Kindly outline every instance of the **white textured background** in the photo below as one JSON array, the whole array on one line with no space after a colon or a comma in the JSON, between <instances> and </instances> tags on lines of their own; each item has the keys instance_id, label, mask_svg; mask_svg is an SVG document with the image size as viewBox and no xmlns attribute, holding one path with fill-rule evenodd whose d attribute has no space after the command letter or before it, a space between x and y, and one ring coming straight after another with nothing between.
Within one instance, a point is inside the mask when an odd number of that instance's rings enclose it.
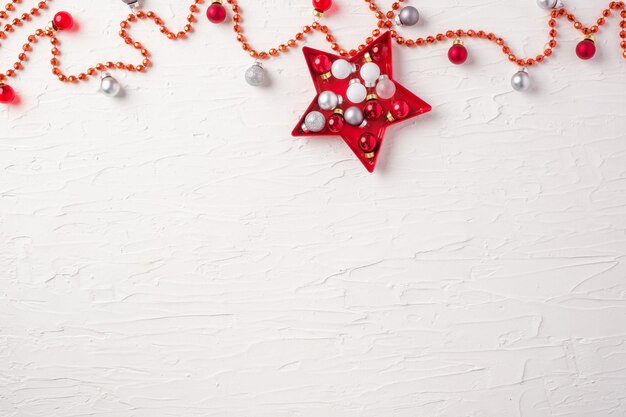
<instances>
[{"instance_id":1,"label":"white textured background","mask_svg":"<svg viewBox=\"0 0 626 417\"><path fill-rule=\"evenodd\" d=\"M550 63L530 71L536 90L526 94L512 93L508 82L515 69L492 43L469 40L471 64L452 67L444 56L449 44L416 50L395 49L397 79L435 107L431 113L389 130L377 172L369 175L339 138L292 139L290 132L314 91L300 50L267 64L274 86L264 90L247 87L241 74L251 62L234 41L231 26L212 26L203 17L194 36L187 43L170 43L150 25L136 25L132 34L152 49L155 66L147 75L118 74L127 96L115 101L96 93L97 82L75 86L58 83L49 72L49 45L39 42L26 70L11 83L21 96L20 105L0 108L0 416L5 417L321 417L617 417L626 415L626 75L614 17L598 37L599 55L588 63L575 58L573 49L580 36L560 20L561 44ZM547 14L531 1L443 0L416 4L424 16L420 26L403 32L414 37L457 27L491 30L506 38L517 53L538 54L547 40ZM50 8L71 10L81 26L78 33L63 33L63 67L78 70L99 60L136 57L117 37L118 23L128 11L119 0L57 0ZM266 49L299 29L310 17L309 0L243 1L246 34L255 46ZM326 20L347 47L363 40L375 22L363 1L335 0L339 7ZM181 27L189 2L178 0L147 0L175 28ZM590 25L607 1L568 0L574 12ZM2 67L13 61L28 31L23 28L2 44ZM326 48L318 34L305 44Z\"/></svg>"}]
</instances>

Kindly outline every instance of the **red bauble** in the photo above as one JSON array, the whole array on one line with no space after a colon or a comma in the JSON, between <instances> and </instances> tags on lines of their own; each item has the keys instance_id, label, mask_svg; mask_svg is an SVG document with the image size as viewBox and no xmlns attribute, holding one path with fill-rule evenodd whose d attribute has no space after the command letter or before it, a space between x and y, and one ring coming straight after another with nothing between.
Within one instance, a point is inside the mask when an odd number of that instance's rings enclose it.
<instances>
[{"instance_id":1,"label":"red bauble","mask_svg":"<svg viewBox=\"0 0 626 417\"><path fill-rule=\"evenodd\" d=\"M332 5L332 0L312 0L312 2L314 9L320 12L324 12L328 10L329 10Z\"/></svg>"},{"instance_id":2,"label":"red bauble","mask_svg":"<svg viewBox=\"0 0 626 417\"><path fill-rule=\"evenodd\" d=\"M5 104L10 104L15 98L15 93L13 89L13 88L8 85L0 84L0 103Z\"/></svg>"},{"instance_id":3,"label":"red bauble","mask_svg":"<svg viewBox=\"0 0 626 417\"><path fill-rule=\"evenodd\" d=\"M364 115L367 120L373 120L377 119L381 116L383 109L381 104L376 100L369 100L366 104L363 110Z\"/></svg>"},{"instance_id":4,"label":"red bauble","mask_svg":"<svg viewBox=\"0 0 626 417\"><path fill-rule=\"evenodd\" d=\"M329 118L327 122L327 126L330 131L334 133L336 133L340 132L343 128L345 124L344 117L340 114L332 114Z\"/></svg>"},{"instance_id":5,"label":"red bauble","mask_svg":"<svg viewBox=\"0 0 626 417\"><path fill-rule=\"evenodd\" d=\"M392 116L396 119L402 119L406 117L409 113L410 110L408 105L405 101L401 100L395 100L392 105L391 112Z\"/></svg>"},{"instance_id":6,"label":"red bauble","mask_svg":"<svg viewBox=\"0 0 626 417\"><path fill-rule=\"evenodd\" d=\"M72 27L74 22L71 14L65 11L61 11L56 14L53 18L53 23L54 27L58 30L66 30Z\"/></svg>"},{"instance_id":7,"label":"red bauble","mask_svg":"<svg viewBox=\"0 0 626 417\"><path fill-rule=\"evenodd\" d=\"M370 51L370 55L373 60L377 62L380 62L385 60L387 56L387 48L385 44L377 44L372 47Z\"/></svg>"},{"instance_id":8,"label":"red bauble","mask_svg":"<svg viewBox=\"0 0 626 417\"><path fill-rule=\"evenodd\" d=\"M221 23L225 20L226 16L226 10L222 4L218 2L213 2L208 8L206 14L209 21L215 24Z\"/></svg>"},{"instance_id":9,"label":"red bauble","mask_svg":"<svg viewBox=\"0 0 626 417\"><path fill-rule=\"evenodd\" d=\"M325 74L331 71L332 63L330 59L327 55L323 55L319 54L312 61L312 66L314 70L319 74Z\"/></svg>"},{"instance_id":10,"label":"red bauble","mask_svg":"<svg viewBox=\"0 0 626 417\"><path fill-rule=\"evenodd\" d=\"M378 140L374 134L366 132L360 136L358 141L358 145L361 150L366 153L370 153L375 151L378 144Z\"/></svg>"},{"instance_id":11,"label":"red bauble","mask_svg":"<svg viewBox=\"0 0 626 417\"><path fill-rule=\"evenodd\" d=\"M576 53L579 58L585 60L591 59L595 55L596 51L596 47L594 41L590 39L584 39L583 41L579 42L576 48Z\"/></svg>"},{"instance_id":12,"label":"red bauble","mask_svg":"<svg viewBox=\"0 0 626 417\"><path fill-rule=\"evenodd\" d=\"M448 57L451 63L458 65L463 64L467 60L468 56L467 50L464 45L460 44L461 43L456 43L449 49L448 53Z\"/></svg>"}]
</instances>

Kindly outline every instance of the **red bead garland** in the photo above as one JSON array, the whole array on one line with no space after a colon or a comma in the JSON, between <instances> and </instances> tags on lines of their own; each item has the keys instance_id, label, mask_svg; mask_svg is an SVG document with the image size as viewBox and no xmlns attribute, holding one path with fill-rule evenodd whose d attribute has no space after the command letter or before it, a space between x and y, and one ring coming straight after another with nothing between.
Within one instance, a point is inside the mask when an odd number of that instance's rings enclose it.
<instances>
[{"instance_id":1,"label":"red bead garland","mask_svg":"<svg viewBox=\"0 0 626 417\"><path fill-rule=\"evenodd\" d=\"M71 29L74 23L73 17L70 13L63 11L56 13L52 21L54 26L58 30L66 30Z\"/></svg>"},{"instance_id":2,"label":"red bead garland","mask_svg":"<svg viewBox=\"0 0 626 417\"><path fill-rule=\"evenodd\" d=\"M596 52L596 47L595 43L592 39L588 38L578 43L576 49L576 53L579 58L583 60L587 60L593 58Z\"/></svg>"}]
</instances>

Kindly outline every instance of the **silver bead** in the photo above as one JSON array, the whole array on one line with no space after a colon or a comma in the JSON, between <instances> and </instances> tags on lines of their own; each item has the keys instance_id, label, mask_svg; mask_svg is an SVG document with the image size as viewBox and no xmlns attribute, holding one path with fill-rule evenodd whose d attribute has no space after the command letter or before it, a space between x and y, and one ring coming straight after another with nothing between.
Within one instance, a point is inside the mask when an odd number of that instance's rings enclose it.
<instances>
[{"instance_id":1,"label":"silver bead","mask_svg":"<svg viewBox=\"0 0 626 417\"><path fill-rule=\"evenodd\" d=\"M418 23L420 15L418 11L415 7L411 6L406 6L401 9L395 20L397 25L402 26L412 26Z\"/></svg>"},{"instance_id":2,"label":"silver bead","mask_svg":"<svg viewBox=\"0 0 626 417\"><path fill-rule=\"evenodd\" d=\"M121 86L118 81L109 74L108 73L104 73L101 78L100 91L104 94L110 97L114 97L118 95L121 91Z\"/></svg>"},{"instance_id":3,"label":"silver bead","mask_svg":"<svg viewBox=\"0 0 626 417\"><path fill-rule=\"evenodd\" d=\"M303 126L303 130L306 132L312 132L316 133L322 131L326 124L326 120L324 116L321 112L317 111L312 111L306 115Z\"/></svg>"},{"instance_id":4,"label":"silver bead","mask_svg":"<svg viewBox=\"0 0 626 417\"><path fill-rule=\"evenodd\" d=\"M344 120L349 124L353 126L357 126L361 125L364 119L363 113L360 108L356 106L353 106L346 109L344 113Z\"/></svg>"},{"instance_id":5,"label":"silver bead","mask_svg":"<svg viewBox=\"0 0 626 417\"><path fill-rule=\"evenodd\" d=\"M323 91L318 97L318 103L319 107L323 110L327 110L328 111L333 110L342 103L342 97L338 95L331 91Z\"/></svg>"},{"instance_id":6,"label":"silver bead","mask_svg":"<svg viewBox=\"0 0 626 417\"><path fill-rule=\"evenodd\" d=\"M257 87L265 85L267 81L266 73L264 69L261 64L257 62L246 70L245 75L246 82L250 85Z\"/></svg>"},{"instance_id":7,"label":"silver bead","mask_svg":"<svg viewBox=\"0 0 626 417\"><path fill-rule=\"evenodd\" d=\"M548 9L553 9L557 6L558 0L537 0L537 5L542 8L545 9L550 10Z\"/></svg>"},{"instance_id":8,"label":"silver bead","mask_svg":"<svg viewBox=\"0 0 626 417\"><path fill-rule=\"evenodd\" d=\"M523 91L529 89L531 85L531 81L528 74L525 70L521 70L514 74L511 80L511 84L513 88L517 91Z\"/></svg>"}]
</instances>

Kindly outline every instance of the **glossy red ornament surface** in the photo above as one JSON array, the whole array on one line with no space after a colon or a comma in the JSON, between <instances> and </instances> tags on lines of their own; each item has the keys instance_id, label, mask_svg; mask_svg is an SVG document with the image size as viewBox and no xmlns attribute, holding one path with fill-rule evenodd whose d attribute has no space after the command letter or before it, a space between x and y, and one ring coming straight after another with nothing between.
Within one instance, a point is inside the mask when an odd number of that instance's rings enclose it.
<instances>
[{"instance_id":1,"label":"glossy red ornament surface","mask_svg":"<svg viewBox=\"0 0 626 417\"><path fill-rule=\"evenodd\" d=\"M0 103L5 104L10 104L15 98L15 93L13 89L13 88L8 85L4 84L0 84Z\"/></svg>"},{"instance_id":2,"label":"glossy red ornament surface","mask_svg":"<svg viewBox=\"0 0 626 417\"><path fill-rule=\"evenodd\" d=\"M219 2L215 2L210 5L207 10L206 14L209 21L215 24L221 23L225 20L226 16L226 11L223 5Z\"/></svg>"},{"instance_id":3,"label":"glossy red ornament surface","mask_svg":"<svg viewBox=\"0 0 626 417\"><path fill-rule=\"evenodd\" d=\"M402 100L397 100L392 103L391 112L392 116L396 119L402 119L406 118L409 114L410 112L410 108L408 104L404 101Z\"/></svg>"},{"instance_id":4,"label":"glossy red ornament surface","mask_svg":"<svg viewBox=\"0 0 626 417\"><path fill-rule=\"evenodd\" d=\"M304 47L303 51L315 88L316 94L308 107L292 132L292 136L326 136L339 135L355 154L368 171L373 172L376 165L387 128L397 123L425 113L431 110L431 106L422 100L393 79L391 32L386 32L352 57L342 57L326 52ZM365 126L351 126L342 119L343 124L339 130L335 124L330 122L330 118L334 118L333 111L327 111L320 109L317 100L320 93L324 91L332 91L344 98L344 102L338 107L345 110L354 104L345 99L350 79L356 78L363 82L359 75L360 67L367 62L365 54L372 56L373 48L384 57L378 64L382 74L386 75L396 84L396 94L388 100L379 98L375 101L382 107L382 116L374 120L366 120ZM327 78L320 75L314 66L314 62L319 55L324 55L328 57L331 63L339 59L345 59L357 66L357 70L351 77L341 80L331 76ZM327 122L325 127L319 132L303 132L302 127L305 117L312 111L320 111L326 118ZM369 133L376 139L377 145L373 156L363 150L359 144L360 138L365 133ZM386 117L387 113L392 112L395 105L399 105L395 113L404 117L392 119ZM368 103L355 104L363 111ZM375 93L375 87L368 88L368 94Z\"/></svg>"},{"instance_id":5,"label":"glossy red ornament surface","mask_svg":"<svg viewBox=\"0 0 626 417\"><path fill-rule=\"evenodd\" d=\"M331 69L332 63L329 57L325 55L318 55L313 59L312 66L314 70L315 71L319 74L323 74L328 73Z\"/></svg>"},{"instance_id":6,"label":"glossy red ornament surface","mask_svg":"<svg viewBox=\"0 0 626 417\"><path fill-rule=\"evenodd\" d=\"M360 136L358 141L358 145L361 150L366 153L370 153L375 151L377 147L378 143L378 139L372 134L367 131Z\"/></svg>"},{"instance_id":7,"label":"glossy red ornament surface","mask_svg":"<svg viewBox=\"0 0 626 417\"><path fill-rule=\"evenodd\" d=\"M467 50L464 45L460 44L455 44L448 50L448 57L451 63L458 65L462 64L468 59L468 54Z\"/></svg>"},{"instance_id":8,"label":"glossy red ornament surface","mask_svg":"<svg viewBox=\"0 0 626 417\"><path fill-rule=\"evenodd\" d=\"M322 12L329 10L332 5L332 0L312 0L312 3L315 10Z\"/></svg>"},{"instance_id":9,"label":"glossy red ornament surface","mask_svg":"<svg viewBox=\"0 0 626 417\"><path fill-rule=\"evenodd\" d=\"M370 55L375 62L380 62L385 60L387 56L388 50L388 49L387 45L383 44L376 44L371 48Z\"/></svg>"},{"instance_id":10,"label":"glossy red ornament surface","mask_svg":"<svg viewBox=\"0 0 626 417\"><path fill-rule=\"evenodd\" d=\"M342 115L338 114L332 114L329 118L327 122L327 126L330 131L336 133L341 132L345 124L345 121Z\"/></svg>"},{"instance_id":11,"label":"glossy red ornament surface","mask_svg":"<svg viewBox=\"0 0 626 417\"><path fill-rule=\"evenodd\" d=\"M58 30L66 30L72 27L74 22L71 14L64 11L62 11L55 14L53 18L53 23L54 27Z\"/></svg>"},{"instance_id":12,"label":"glossy red ornament surface","mask_svg":"<svg viewBox=\"0 0 626 417\"><path fill-rule=\"evenodd\" d=\"M364 115L367 120L374 120L379 118L382 114L383 109L381 104L376 100L368 100L363 110Z\"/></svg>"},{"instance_id":13,"label":"glossy red ornament surface","mask_svg":"<svg viewBox=\"0 0 626 417\"><path fill-rule=\"evenodd\" d=\"M591 59L595 55L596 51L596 46L594 41L590 39L584 39L583 41L579 42L576 48L576 53L579 58L585 60Z\"/></svg>"}]
</instances>

